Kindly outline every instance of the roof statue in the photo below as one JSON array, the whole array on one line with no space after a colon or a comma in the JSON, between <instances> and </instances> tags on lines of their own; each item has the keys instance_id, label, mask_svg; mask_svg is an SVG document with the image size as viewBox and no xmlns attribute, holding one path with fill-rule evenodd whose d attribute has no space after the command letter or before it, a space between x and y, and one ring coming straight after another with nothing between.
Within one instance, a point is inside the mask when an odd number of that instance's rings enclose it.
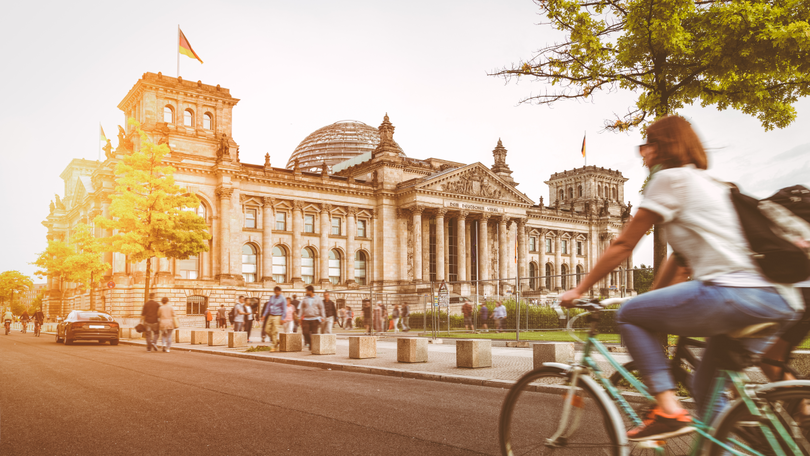
<instances>
[{"instance_id":1,"label":"roof statue","mask_svg":"<svg viewBox=\"0 0 810 456\"><path fill-rule=\"evenodd\" d=\"M496 174L509 184L516 187L518 185L511 176L512 172L506 162L507 150L503 145L500 137L494 151L493 149L494 164L491 168L492 172Z\"/></svg>"},{"instance_id":2,"label":"roof statue","mask_svg":"<svg viewBox=\"0 0 810 456\"><path fill-rule=\"evenodd\" d=\"M102 147L105 153L105 157L109 159L114 157L114 153L113 155L112 150L111 141L108 139L106 139L106 145Z\"/></svg>"},{"instance_id":3,"label":"roof statue","mask_svg":"<svg viewBox=\"0 0 810 456\"><path fill-rule=\"evenodd\" d=\"M343 120L321 128L307 136L296 148L288 160L287 169L294 169L295 160L299 160L301 171L307 172L320 173L322 164L325 160L331 170L338 164L364 154L370 155L376 149L380 142L380 131L362 122L351 120ZM406 156L400 146L393 141L393 146L401 157Z\"/></svg>"},{"instance_id":4,"label":"roof statue","mask_svg":"<svg viewBox=\"0 0 810 456\"><path fill-rule=\"evenodd\" d=\"M264 165L266 168L271 166L270 158L270 154L268 153L266 153L265 157L265 161Z\"/></svg>"},{"instance_id":5,"label":"roof statue","mask_svg":"<svg viewBox=\"0 0 810 456\"><path fill-rule=\"evenodd\" d=\"M372 158L379 157L397 158L403 156L400 153L401 150L393 139L393 136L395 128L391 123L386 112L382 123L378 128L380 139L380 143L374 150L372 153Z\"/></svg>"}]
</instances>

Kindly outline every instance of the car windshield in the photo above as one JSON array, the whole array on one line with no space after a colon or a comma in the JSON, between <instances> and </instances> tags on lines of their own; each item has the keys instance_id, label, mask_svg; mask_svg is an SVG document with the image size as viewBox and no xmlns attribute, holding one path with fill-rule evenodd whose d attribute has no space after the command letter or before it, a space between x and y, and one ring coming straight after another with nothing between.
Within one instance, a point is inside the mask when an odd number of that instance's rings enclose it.
<instances>
[{"instance_id":1,"label":"car windshield","mask_svg":"<svg viewBox=\"0 0 810 456\"><path fill-rule=\"evenodd\" d=\"M79 312L76 316L75 320L80 321L112 321L111 317L107 315L94 312Z\"/></svg>"}]
</instances>

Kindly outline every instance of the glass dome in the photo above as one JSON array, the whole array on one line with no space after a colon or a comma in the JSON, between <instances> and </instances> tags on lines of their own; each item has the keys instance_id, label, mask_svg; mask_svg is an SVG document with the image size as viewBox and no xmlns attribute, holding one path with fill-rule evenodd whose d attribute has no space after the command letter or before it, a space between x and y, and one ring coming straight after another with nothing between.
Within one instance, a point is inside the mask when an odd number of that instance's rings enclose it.
<instances>
[{"instance_id":1,"label":"glass dome","mask_svg":"<svg viewBox=\"0 0 810 456\"><path fill-rule=\"evenodd\" d=\"M302 171L321 172L322 166L325 161L330 170L335 165L362 154L372 152L378 145L380 141L379 131L363 122L351 120L343 120L321 128L312 133L299 144L291 155L286 167L293 170L297 158ZM401 147L397 144L400 156L406 157Z\"/></svg>"}]
</instances>

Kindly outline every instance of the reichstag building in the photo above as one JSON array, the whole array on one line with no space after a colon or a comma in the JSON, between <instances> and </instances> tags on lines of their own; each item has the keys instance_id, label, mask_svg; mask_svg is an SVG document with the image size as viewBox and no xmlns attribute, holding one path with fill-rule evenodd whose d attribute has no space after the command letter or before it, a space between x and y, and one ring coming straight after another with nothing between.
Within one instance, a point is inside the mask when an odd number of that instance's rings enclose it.
<instances>
[{"instance_id":1,"label":"reichstag building","mask_svg":"<svg viewBox=\"0 0 810 456\"><path fill-rule=\"evenodd\" d=\"M240 162L238 141L232 135L232 112L239 101L226 88L145 72L118 104L126 119L135 118L154 143L167 143L172 151L165 159L176 168L175 181L200 197L199 215L204 217L212 235L209 251L185 260L167 259L153 260L154 291L173 300L181 314L196 318L207 307L232 306L238 295L266 297L277 284L287 292L302 292L307 283L346 299L368 293L420 294L446 279L454 296L514 294L519 276L521 296L543 298L570 287L593 264L628 219L629 209L624 203L624 178L619 171L591 166L555 173L548 177L548 199L535 201L517 189L503 143L493 140L492 164L455 162L439 158L416 158L418 151L404 151L393 138L395 128L386 113L377 129L360 121L340 121L313 131L292 153L284 167L273 166L268 155L263 165ZM72 226L91 222L97 214L108 214L116 164L140 143L136 133L119 127L117 148L107 142L104 161L73 159L61 174L65 187L63 197L57 196L45 221L49 239L69 239ZM111 252L104 257L112 266L104 283L114 283L96 290L96 307L122 317L140 314L146 268L144 263L131 263L123 253ZM72 309L89 307L89 290L49 279L45 310L51 315L63 315ZM633 266L629 261L595 288L597 294L633 293L632 275L621 272ZM97 237L110 234L97 228ZM66 287L63 301L60 286Z\"/></svg>"}]
</instances>

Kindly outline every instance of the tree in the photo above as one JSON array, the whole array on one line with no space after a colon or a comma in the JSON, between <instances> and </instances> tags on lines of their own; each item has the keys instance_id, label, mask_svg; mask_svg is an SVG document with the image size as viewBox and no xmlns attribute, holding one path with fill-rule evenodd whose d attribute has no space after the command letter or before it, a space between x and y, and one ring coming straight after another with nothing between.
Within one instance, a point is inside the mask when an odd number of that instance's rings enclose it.
<instances>
[{"instance_id":1,"label":"tree","mask_svg":"<svg viewBox=\"0 0 810 456\"><path fill-rule=\"evenodd\" d=\"M756 1L736 0L535 0L548 24L566 37L563 41L540 49L529 59L491 73L507 79L527 77L552 84L553 91L526 97L520 102L547 105L565 99L589 99L598 91L630 90L639 93L635 105L628 108L626 113L605 121L604 128L610 131L626 131L635 127L646 127L651 121L698 102L703 106L715 105L720 110L733 108L758 118L765 130L785 127L795 120L796 114L793 104L798 98L810 94L810 3L805 0ZM654 262L656 272L666 255L666 245L660 237L655 235Z\"/></svg>"},{"instance_id":2,"label":"tree","mask_svg":"<svg viewBox=\"0 0 810 456\"><path fill-rule=\"evenodd\" d=\"M133 118L128 122L135 128L140 138L140 146L116 165L116 190L111 197L110 212L111 218L95 217L95 223L104 229L115 230L115 234L105 239L113 250L127 255L130 262L146 261L145 299L149 297L152 259L165 257L183 259L208 250L207 240L211 238L204 219L191 210L199 206L199 199L175 184L173 176L175 169L162 161L170 151L166 144L154 145Z\"/></svg>"},{"instance_id":3,"label":"tree","mask_svg":"<svg viewBox=\"0 0 810 456\"><path fill-rule=\"evenodd\" d=\"M653 273L648 268L650 267L642 264L637 269L633 271L634 286L638 294L641 294L651 290L653 282Z\"/></svg>"},{"instance_id":4,"label":"tree","mask_svg":"<svg viewBox=\"0 0 810 456\"><path fill-rule=\"evenodd\" d=\"M31 278L15 270L11 270L0 273L0 300L5 303L7 302L13 313L21 313L23 309L15 305L14 299L15 293L20 293L32 289L33 285Z\"/></svg>"},{"instance_id":5,"label":"tree","mask_svg":"<svg viewBox=\"0 0 810 456\"><path fill-rule=\"evenodd\" d=\"M102 256L104 245L94 235L91 227L85 224L77 224L71 232L70 243L74 251L66 260L66 267L69 272L70 282L80 283L90 290L90 309L95 311L95 303L94 290L98 283L98 278L111 266L103 261Z\"/></svg>"},{"instance_id":6,"label":"tree","mask_svg":"<svg viewBox=\"0 0 810 456\"><path fill-rule=\"evenodd\" d=\"M43 278L49 277L59 281L60 289L60 311L63 306L66 282L70 282L72 277L72 269L68 261L71 256L75 254L75 248L61 240L48 240L48 244L45 250L40 253L36 261L31 263L39 268L35 273L36 277Z\"/></svg>"}]
</instances>

